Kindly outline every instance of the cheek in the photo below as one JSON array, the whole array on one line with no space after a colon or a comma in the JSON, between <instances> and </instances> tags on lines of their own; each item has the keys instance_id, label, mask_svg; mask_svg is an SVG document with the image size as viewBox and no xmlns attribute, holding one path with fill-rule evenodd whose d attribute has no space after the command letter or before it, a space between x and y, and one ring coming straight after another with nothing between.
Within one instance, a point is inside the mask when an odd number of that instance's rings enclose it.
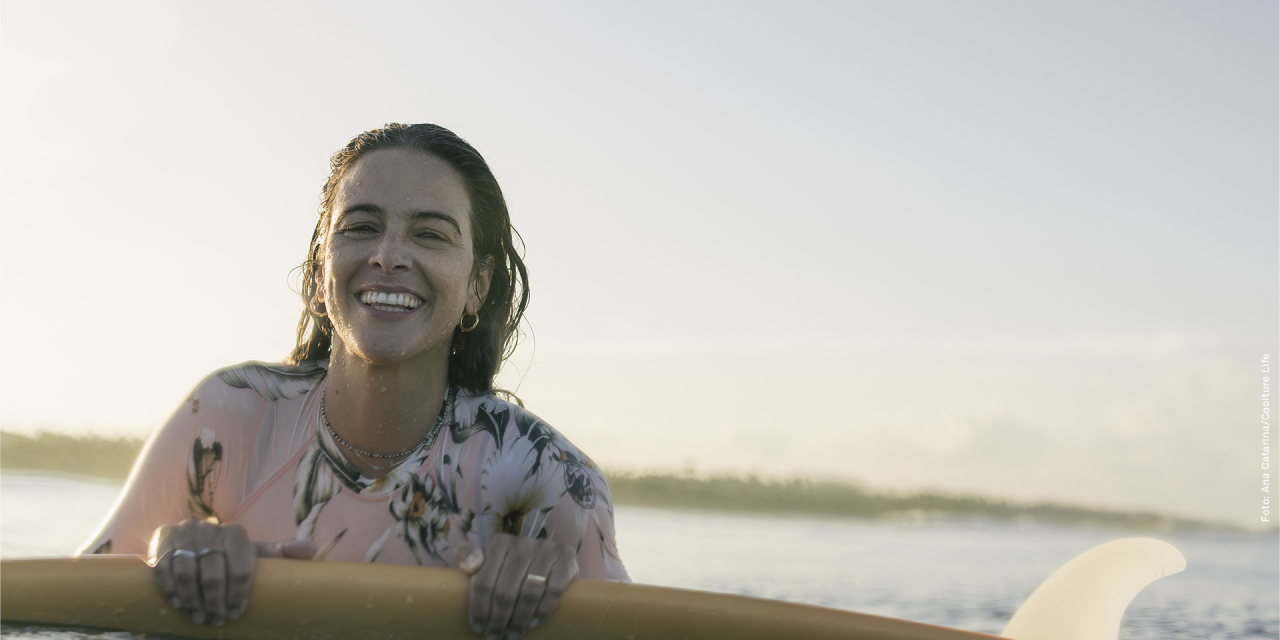
<instances>
[{"instance_id":1,"label":"cheek","mask_svg":"<svg viewBox=\"0 0 1280 640\"><path fill-rule=\"evenodd\" d=\"M451 291L463 292L465 285L465 278L459 274L450 274L447 279L447 285Z\"/></svg>"},{"instance_id":2,"label":"cheek","mask_svg":"<svg viewBox=\"0 0 1280 640\"><path fill-rule=\"evenodd\" d=\"M351 265L346 264L347 252L343 252L340 248L333 248L326 254L324 262L325 285L328 290L332 292L351 270Z\"/></svg>"},{"instance_id":3,"label":"cheek","mask_svg":"<svg viewBox=\"0 0 1280 640\"><path fill-rule=\"evenodd\" d=\"M335 289L336 283L335 272L336 266L332 259L326 259L323 266L323 271L320 286L323 290L326 296L332 298L336 293Z\"/></svg>"},{"instance_id":4,"label":"cheek","mask_svg":"<svg viewBox=\"0 0 1280 640\"><path fill-rule=\"evenodd\" d=\"M321 284L325 298L326 303L332 305L338 304L345 299L349 297L351 292L347 287L343 285L339 274L335 274L332 270L326 270L326 274L324 280Z\"/></svg>"},{"instance_id":5,"label":"cheek","mask_svg":"<svg viewBox=\"0 0 1280 640\"><path fill-rule=\"evenodd\" d=\"M470 280L470 262L464 263L457 261L440 270L439 282L442 290L448 292L449 297L456 297L460 299L465 299L467 286Z\"/></svg>"}]
</instances>

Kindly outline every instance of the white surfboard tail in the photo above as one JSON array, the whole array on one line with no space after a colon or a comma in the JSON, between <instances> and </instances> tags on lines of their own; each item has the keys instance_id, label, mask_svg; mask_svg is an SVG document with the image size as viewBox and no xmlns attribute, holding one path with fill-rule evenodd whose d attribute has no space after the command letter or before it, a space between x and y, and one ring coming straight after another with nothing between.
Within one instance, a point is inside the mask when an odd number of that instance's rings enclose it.
<instances>
[{"instance_id":1,"label":"white surfboard tail","mask_svg":"<svg viewBox=\"0 0 1280 640\"><path fill-rule=\"evenodd\" d=\"M1017 640L1117 640L1121 619L1127 606L1142 589L1155 580L1186 569L1185 557L1167 542L1148 538L1127 538L1104 543L1085 552L1066 563L1042 583L1012 617L1000 636Z\"/></svg>"}]
</instances>

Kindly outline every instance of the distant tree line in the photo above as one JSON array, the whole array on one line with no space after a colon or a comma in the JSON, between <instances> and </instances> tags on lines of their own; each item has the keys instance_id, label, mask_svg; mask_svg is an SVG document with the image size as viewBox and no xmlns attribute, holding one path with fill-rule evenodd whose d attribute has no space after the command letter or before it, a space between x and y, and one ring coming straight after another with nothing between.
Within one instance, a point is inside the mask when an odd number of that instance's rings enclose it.
<instances>
[{"instance_id":1,"label":"distant tree line","mask_svg":"<svg viewBox=\"0 0 1280 640\"><path fill-rule=\"evenodd\" d=\"M691 474L645 474L605 472L615 502L624 505L773 514L785 513L909 521L921 521L943 518L974 518L1162 532L1204 530L1235 530L1229 526L1144 512L1123 512L1052 503L1025 504L973 496L962 496L933 493L897 494L870 491L851 483L797 478L780 480L763 479L753 476L695 476ZM113 479L126 478L145 441L139 438L106 438L92 435L76 436L43 432L31 435L0 431L0 468L7 470L46 470Z\"/></svg>"},{"instance_id":2,"label":"distant tree line","mask_svg":"<svg viewBox=\"0 0 1280 640\"><path fill-rule=\"evenodd\" d=\"M608 475L609 486L617 504L671 508L707 509L768 514L788 513L915 521L943 518L975 518L1114 528L1140 531L1237 530L1230 526L1143 512L1123 512L1051 503L1023 504L974 496L960 496L931 493L897 494L870 491L851 483L802 479L768 480L755 477L725 476L697 477L686 475L613 473Z\"/></svg>"},{"instance_id":3,"label":"distant tree line","mask_svg":"<svg viewBox=\"0 0 1280 640\"><path fill-rule=\"evenodd\" d=\"M108 438L92 435L75 436L45 432L27 435L0 430L0 468L7 470L48 470L111 479L125 479L145 442L139 438Z\"/></svg>"}]
</instances>

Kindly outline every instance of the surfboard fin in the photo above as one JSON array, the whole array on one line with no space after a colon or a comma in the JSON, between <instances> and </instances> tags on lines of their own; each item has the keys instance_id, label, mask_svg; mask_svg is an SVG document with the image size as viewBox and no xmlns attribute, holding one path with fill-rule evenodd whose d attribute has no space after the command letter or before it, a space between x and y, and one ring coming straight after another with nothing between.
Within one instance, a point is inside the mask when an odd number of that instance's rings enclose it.
<instances>
[{"instance_id":1,"label":"surfboard fin","mask_svg":"<svg viewBox=\"0 0 1280 640\"><path fill-rule=\"evenodd\" d=\"M1185 557L1169 543L1149 538L1126 538L1108 542L1088 550L1066 563L1043 582L1014 614L1000 635L1014 640L1117 640L1121 618L1129 603L1145 586L1158 579L1185 569Z\"/></svg>"}]
</instances>

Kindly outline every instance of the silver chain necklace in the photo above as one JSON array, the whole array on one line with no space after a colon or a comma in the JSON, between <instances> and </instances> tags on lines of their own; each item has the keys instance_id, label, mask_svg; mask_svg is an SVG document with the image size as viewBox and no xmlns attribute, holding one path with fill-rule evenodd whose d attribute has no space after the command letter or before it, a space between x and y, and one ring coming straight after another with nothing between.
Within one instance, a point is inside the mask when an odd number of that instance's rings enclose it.
<instances>
[{"instance_id":1,"label":"silver chain necklace","mask_svg":"<svg viewBox=\"0 0 1280 640\"><path fill-rule=\"evenodd\" d=\"M327 418L325 407L325 400L327 396L327 384L322 394L320 409L320 416L325 427L334 440L359 455L376 458L396 458L410 455L425 447L429 446L434 440L445 420L446 415L452 413L452 409L456 395L456 390L451 386L447 389L445 401L435 423L423 439L411 448L399 453L382 454L365 451L354 446L342 439L333 428Z\"/></svg>"}]
</instances>

